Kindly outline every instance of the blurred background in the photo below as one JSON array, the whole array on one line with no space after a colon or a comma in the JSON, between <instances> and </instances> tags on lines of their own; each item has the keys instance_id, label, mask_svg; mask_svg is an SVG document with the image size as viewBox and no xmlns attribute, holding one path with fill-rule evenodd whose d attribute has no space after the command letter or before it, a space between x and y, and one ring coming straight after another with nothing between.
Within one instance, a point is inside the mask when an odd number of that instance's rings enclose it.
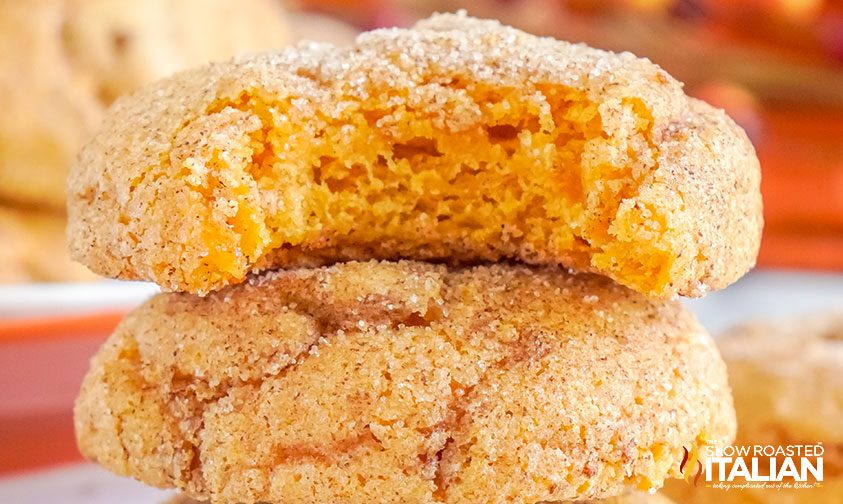
<instances>
[{"instance_id":1,"label":"blurred background","mask_svg":"<svg viewBox=\"0 0 843 504\"><path fill-rule=\"evenodd\" d=\"M0 457L0 502L37 502L91 502L119 495L119 502L153 502L155 493L80 463L72 433L72 403L89 358L126 311L157 291L147 284L100 280L68 258L64 249L64 177L76 151L96 127L106 108L119 96L180 69L249 52L274 49L306 39L349 45L360 30L409 25L433 12L465 9L472 15L497 19L530 32L648 57L686 84L686 92L723 108L747 130L761 158L766 225L758 269L727 290L687 303L713 333L747 320L843 306L843 0L346 0L0 0Z\"/></svg>"}]
</instances>

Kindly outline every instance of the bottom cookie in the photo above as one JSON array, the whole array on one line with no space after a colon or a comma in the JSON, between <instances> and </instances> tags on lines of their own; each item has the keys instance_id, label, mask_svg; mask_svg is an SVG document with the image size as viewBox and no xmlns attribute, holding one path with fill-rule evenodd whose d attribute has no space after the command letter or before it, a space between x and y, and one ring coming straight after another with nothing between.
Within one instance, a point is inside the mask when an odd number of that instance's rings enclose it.
<instances>
[{"instance_id":1,"label":"bottom cookie","mask_svg":"<svg viewBox=\"0 0 843 504\"><path fill-rule=\"evenodd\" d=\"M665 477L678 477L683 451L708 440L732 442L734 416L723 364L710 337L679 303L649 299L597 275L572 275L560 269L502 265L455 268L416 262L352 262L329 267L275 272L202 298L187 294L159 294L127 317L93 360L76 405L76 433L81 451L108 469L159 487L172 487L215 502L320 503L400 502L495 503L603 499L629 490L659 489Z\"/></svg>"}]
</instances>

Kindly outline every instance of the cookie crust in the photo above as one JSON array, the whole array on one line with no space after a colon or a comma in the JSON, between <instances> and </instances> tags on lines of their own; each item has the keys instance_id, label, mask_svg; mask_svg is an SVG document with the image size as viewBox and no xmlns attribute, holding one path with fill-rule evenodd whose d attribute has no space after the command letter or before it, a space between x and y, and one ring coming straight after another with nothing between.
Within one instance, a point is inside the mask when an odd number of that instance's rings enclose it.
<instances>
[{"instance_id":1,"label":"cookie crust","mask_svg":"<svg viewBox=\"0 0 843 504\"><path fill-rule=\"evenodd\" d=\"M673 501L659 494L652 494L640 492L631 493L616 497L591 501L577 501L572 504L672 504ZM193 499L183 494L180 494L167 501L165 504L207 504L207 503Z\"/></svg>"}]
</instances>

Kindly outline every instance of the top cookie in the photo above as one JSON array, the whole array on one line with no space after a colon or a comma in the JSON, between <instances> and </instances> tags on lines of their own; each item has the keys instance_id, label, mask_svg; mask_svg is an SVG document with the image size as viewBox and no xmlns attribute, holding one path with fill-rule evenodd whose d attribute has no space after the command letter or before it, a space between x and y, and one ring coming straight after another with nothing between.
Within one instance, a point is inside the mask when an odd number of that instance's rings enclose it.
<instances>
[{"instance_id":1,"label":"top cookie","mask_svg":"<svg viewBox=\"0 0 843 504\"><path fill-rule=\"evenodd\" d=\"M311 44L184 72L118 101L93 141L82 151L69 180L69 230L72 255L95 271L111 277L154 280L164 288L203 294L243 280L250 270L363 258L407 258L461 262L513 258L532 263L560 263L579 270L602 273L635 290L655 296L699 295L735 281L755 263L762 224L758 161L744 132L722 112L684 95L680 84L648 60L529 35L495 22L449 14L435 16L408 30L388 29L362 34L350 48Z\"/></svg>"}]
</instances>

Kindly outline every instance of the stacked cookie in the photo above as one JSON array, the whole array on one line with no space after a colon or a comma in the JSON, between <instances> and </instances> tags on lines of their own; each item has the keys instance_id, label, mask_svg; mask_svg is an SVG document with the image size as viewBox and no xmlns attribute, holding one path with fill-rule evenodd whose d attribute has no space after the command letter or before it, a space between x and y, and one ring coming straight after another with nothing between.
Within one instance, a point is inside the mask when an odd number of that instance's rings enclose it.
<instances>
[{"instance_id":1,"label":"stacked cookie","mask_svg":"<svg viewBox=\"0 0 843 504\"><path fill-rule=\"evenodd\" d=\"M69 180L69 235L73 256L97 272L112 277L154 280L166 291L129 315L93 360L76 406L76 429L82 453L118 473L214 502L532 502L601 499L660 487L665 478L677 476L683 451L708 441L729 442L734 435L734 413L723 364L709 336L671 295L698 295L736 280L753 265L761 228L758 163L744 133L721 112L683 95L680 84L648 61L534 36L462 15L438 15L409 30L382 30L363 35L349 49L313 44L182 73L117 102L101 131L82 152Z\"/></svg>"}]
</instances>

